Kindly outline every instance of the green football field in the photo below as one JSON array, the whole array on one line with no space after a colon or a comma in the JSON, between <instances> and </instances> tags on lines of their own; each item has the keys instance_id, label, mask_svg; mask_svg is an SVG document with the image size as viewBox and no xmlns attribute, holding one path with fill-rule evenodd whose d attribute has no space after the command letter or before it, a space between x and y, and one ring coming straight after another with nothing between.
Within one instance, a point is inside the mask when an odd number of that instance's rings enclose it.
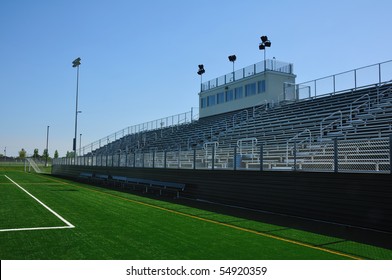
<instances>
[{"instance_id":1,"label":"green football field","mask_svg":"<svg viewBox=\"0 0 392 280\"><path fill-rule=\"evenodd\" d=\"M0 167L0 259L56 259L65 260L69 259L116 260L128 259L155 260L195 260L206 259L210 260L253 259L316 259L320 260L337 259L392 259L392 251L385 249L340 239L230 216L190 207L171 201L165 201L73 182L45 175L36 174Z\"/></svg>"}]
</instances>

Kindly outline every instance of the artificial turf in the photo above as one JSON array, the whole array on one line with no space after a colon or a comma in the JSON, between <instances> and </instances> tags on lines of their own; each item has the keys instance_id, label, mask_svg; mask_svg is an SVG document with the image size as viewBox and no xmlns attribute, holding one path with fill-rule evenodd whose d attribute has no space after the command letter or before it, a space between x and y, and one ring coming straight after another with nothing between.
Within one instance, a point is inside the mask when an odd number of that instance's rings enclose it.
<instances>
[{"instance_id":1,"label":"artificial turf","mask_svg":"<svg viewBox=\"0 0 392 280\"><path fill-rule=\"evenodd\" d=\"M0 176L0 259L85 259L100 260L141 259L156 260L243 259L356 259L392 259L392 251L385 249L348 241L333 237L325 236L212 212L158 199L92 186L47 176L6 169L1 169ZM65 224L4 176L6 175L50 208L72 224L75 228L26 230L20 231L1 231L5 229L66 226Z\"/></svg>"}]
</instances>

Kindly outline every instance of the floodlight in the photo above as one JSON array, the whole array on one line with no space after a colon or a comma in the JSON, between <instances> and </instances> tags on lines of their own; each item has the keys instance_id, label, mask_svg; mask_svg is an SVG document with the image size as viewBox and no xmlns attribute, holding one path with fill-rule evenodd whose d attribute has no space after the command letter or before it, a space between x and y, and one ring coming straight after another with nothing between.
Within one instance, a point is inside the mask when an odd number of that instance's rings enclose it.
<instances>
[{"instance_id":1,"label":"floodlight","mask_svg":"<svg viewBox=\"0 0 392 280\"><path fill-rule=\"evenodd\" d=\"M197 74L201 75L205 73L204 65L203 64L199 64L201 65L198 65L199 69L197 73Z\"/></svg>"},{"instance_id":2,"label":"floodlight","mask_svg":"<svg viewBox=\"0 0 392 280\"><path fill-rule=\"evenodd\" d=\"M81 64L80 60L81 62L81 58L79 57L73 61L72 64L73 64L72 67L76 67L80 65Z\"/></svg>"},{"instance_id":3,"label":"floodlight","mask_svg":"<svg viewBox=\"0 0 392 280\"><path fill-rule=\"evenodd\" d=\"M260 37L262 41L263 42L259 44L259 50L264 50L264 71L268 70L265 68L267 67L266 60L266 49L267 47L271 47L271 41L267 39L269 38L265 35Z\"/></svg>"},{"instance_id":4,"label":"floodlight","mask_svg":"<svg viewBox=\"0 0 392 280\"><path fill-rule=\"evenodd\" d=\"M229 61L231 62L235 62L236 60L236 55L231 55L229 56L228 57Z\"/></svg>"}]
</instances>

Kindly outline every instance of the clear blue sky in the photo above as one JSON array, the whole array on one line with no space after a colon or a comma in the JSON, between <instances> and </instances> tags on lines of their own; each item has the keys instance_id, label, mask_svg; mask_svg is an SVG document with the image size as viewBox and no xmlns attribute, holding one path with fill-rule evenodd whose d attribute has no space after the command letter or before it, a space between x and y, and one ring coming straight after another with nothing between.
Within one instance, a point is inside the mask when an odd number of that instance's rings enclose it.
<instances>
[{"instance_id":1,"label":"clear blue sky","mask_svg":"<svg viewBox=\"0 0 392 280\"><path fill-rule=\"evenodd\" d=\"M104 0L1 0L0 5L0 154L7 146L7 156L16 156L22 147L31 155L36 147L41 154L46 144L46 127L50 126L49 152L52 156L56 148L62 156L73 147L76 81L76 69L72 67L72 61L77 57L81 57L79 99L79 126L78 135L82 133L82 145L90 143L128 126L188 111L193 107L198 107L199 77L196 73L198 64L203 63L206 70L205 81L230 72L232 67L226 56L237 54L236 68L241 68L263 60L263 54L258 49L261 35L267 35L273 44L266 54L270 58L275 57L279 60L293 63L298 83L359 67L392 59L391 13L392 0L320 1L200 0L196 1L174 0L156 1Z\"/></svg>"}]
</instances>

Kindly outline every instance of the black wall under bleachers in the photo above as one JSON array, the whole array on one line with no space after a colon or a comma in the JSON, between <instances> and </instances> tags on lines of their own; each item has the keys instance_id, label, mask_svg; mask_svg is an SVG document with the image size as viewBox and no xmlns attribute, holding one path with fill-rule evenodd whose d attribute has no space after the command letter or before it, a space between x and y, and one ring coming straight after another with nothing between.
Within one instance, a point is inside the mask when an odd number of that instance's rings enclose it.
<instances>
[{"instance_id":1,"label":"black wall under bleachers","mask_svg":"<svg viewBox=\"0 0 392 280\"><path fill-rule=\"evenodd\" d=\"M88 172L98 174L114 175L174 182L185 183L186 187L181 196L276 213L305 218L347 225L392 233L392 176L385 174L322 173L292 172L277 171L271 172L216 170L157 169L139 168L123 168L54 165L52 171L53 175L77 178L81 172Z\"/></svg>"}]
</instances>

